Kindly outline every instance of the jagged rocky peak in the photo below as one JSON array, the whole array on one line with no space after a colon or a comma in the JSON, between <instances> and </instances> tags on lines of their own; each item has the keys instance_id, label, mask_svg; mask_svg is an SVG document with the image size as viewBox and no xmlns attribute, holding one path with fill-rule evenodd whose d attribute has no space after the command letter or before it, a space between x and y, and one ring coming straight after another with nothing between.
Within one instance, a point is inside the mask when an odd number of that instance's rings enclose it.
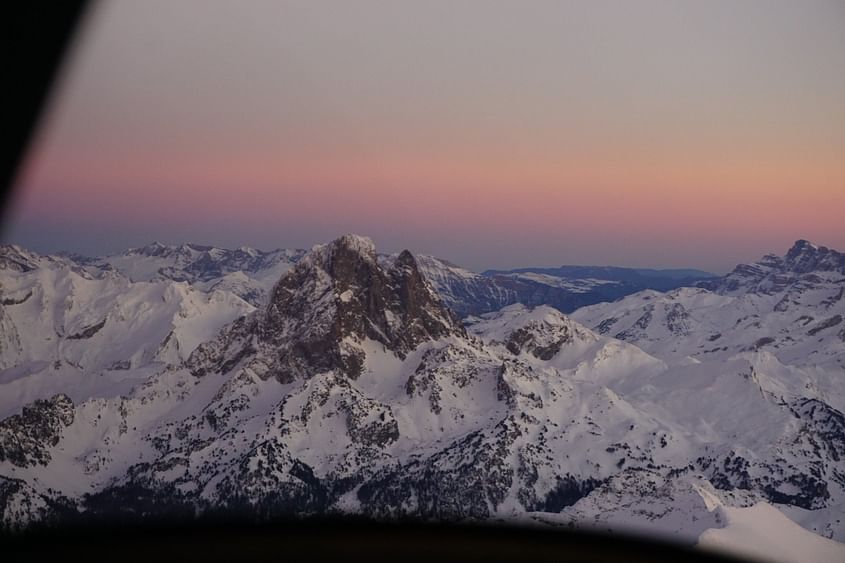
<instances>
[{"instance_id":1,"label":"jagged rocky peak","mask_svg":"<svg viewBox=\"0 0 845 563\"><path fill-rule=\"evenodd\" d=\"M423 277L412 254L405 249L390 266L378 264L375 246L369 238L347 234L328 244L317 247L291 271L282 277L273 292L268 309L268 320L285 322L291 317L304 321L315 320L321 311L330 314L326 334L336 340L350 336L378 341L402 356L423 341L462 331L459 324L442 304L437 295Z\"/></svg>"},{"instance_id":2,"label":"jagged rocky peak","mask_svg":"<svg viewBox=\"0 0 845 563\"><path fill-rule=\"evenodd\" d=\"M420 272L414 256L406 250L399 254L392 263L379 263L374 243L366 237L346 235L328 244L316 246L291 269L283 275L273 289L266 309L247 322L236 323L232 329L236 334L223 335L214 345L202 347L190 360L196 373L202 374L209 370L221 371L247 357L252 357L255 371L265 377L273 376L284 383L334 369L354 379L361 373L366 355L360 344L367 340L376 341L402 359L422 342L452 335L466 335L463 327L445 306Z\"/></svg>"},{"instance_id":3,"label":"jagged rocky peak","mask_svg":"<svg viewBox=\"0 0 845 563\"><path fill-rule=\"evenodd\" d=\"M782 292L800 280L812 282L815 274L830 273L845 274L845 254L801 239L795 242L784 256L769 254L754 263L737 265L733 271L723 278L711 281L699 282L698 286L718 292L730 292L742 289L769 294Z\"/></svg>"},{"instance_id":4,"label":"jagged rocky peak","mask_svg":"<svg viewBox=\"0 0 845 563\"><path fill-rule=\"evenodd\" d=\"M803 239L795 242L785 256L784 263L789 272L804 273L818 271L833 271L845 274L845 254L836 251L823 246L819 246Z\"/></svg>"},{"instance_id":5,"label":"jagged rocky peak","mask_svg":"<svg viewBox=\"0 0 845 563\"><path fill-rule=\"evenodd\" d=\"M744 264L738 265L734 272L763 269L779 273L802 274L813 272L836 272L845 273L845 254L829 248L815 244L807 240L801 239L796 241L783 257L771 254L765 256L755 264L748 265Z\"/></svg>"}]
</instances>

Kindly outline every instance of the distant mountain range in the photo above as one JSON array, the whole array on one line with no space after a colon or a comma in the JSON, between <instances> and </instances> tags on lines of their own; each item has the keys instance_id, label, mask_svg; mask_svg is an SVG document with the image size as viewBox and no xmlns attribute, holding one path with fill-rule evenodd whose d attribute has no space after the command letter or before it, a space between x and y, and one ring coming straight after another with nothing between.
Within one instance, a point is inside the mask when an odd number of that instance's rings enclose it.
<instances>
[{"instance_id":1,"label":"distant mountain range","mask_svg":"<svg viewBox=\"0 0 845 563\"><path fill-rule=\"evenodd\" d=\"M717 279L715 275L697 270L659 270L607 267L575 266L562 266L558 268L526 268L511 270L489 270L480 274L472 272L441 259L423 255L417 257L421 270L449 307L461 318L495 311L505 306L519 303L529 306L548 305L566 314L587 305L614 300L646 289L669 290L703 281Z\"/></svg>"},{"instance_id":2,"label":"distant mountain range","mask_svg":"<svg viewBox=\"0 0 845 563\"><path fill-rule=\"evenodd\" d=\"M842 560L845 537L845 254L799 240L783 257L769 256L718 278L700 272L577 267L474 273L429 256L379 254L368 238L349 235L307 251L228 250L192 245L151 245L111 257L42 256L13 245L0 248L0 518L6 529L96 519L136 521L149 517L228 514L259 520L279 515L346 513L389 519L406 516L452 520L503 519L546 525L636 531L773 559Z\"/></svg>"},{"instance_id":3,"label":"distant mountain range","mask_svg":"<svg viewBox=\"0 0 845 563\"><path fill-rule=\"evenodd\" d=\"M479 274L433 256L417 255L417 260L421 271L438 292L446 305L462 318L494 311L511 304L520 303L529 306L548 305L567 313L583 306L616 299L647 289L667 291L717 277L713 274L693 269L671 269L665 270L584 266L563 266L556 268L525 268L510 270L489 270ZM75 263L91 272L96 269L114 269L134 281L170 280L187 282L204 290L223 289L233 292L255 306L263 302L278 277L307 253L301 249L265 251L244 247L235 250L192 244L166 245L155 243L119 254L95 258L66 253L59 256ZM384 260L392 259L390 255L383 255Z\"/></svg>"}]
</instances>

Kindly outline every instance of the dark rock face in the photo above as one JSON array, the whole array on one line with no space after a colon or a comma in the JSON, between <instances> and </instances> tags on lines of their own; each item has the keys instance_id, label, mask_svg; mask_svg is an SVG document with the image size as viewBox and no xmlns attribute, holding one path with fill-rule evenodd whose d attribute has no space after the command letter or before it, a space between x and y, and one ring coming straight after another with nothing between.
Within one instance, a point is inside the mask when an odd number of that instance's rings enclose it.
<instances>
[{"instance_id":1,"label":"dark rock face","mask_svg":"<svg viewBox=\"0 0 845 563\"><path fill-rule=\"evenodd\" d=\"M20 468L38 464L45 465L51 460L49 449L58 443L63 429L71 425L74 419L74 404L65 394L59 394L48 400L38 400L22 409L22 414L9 417L0 422L0 461L9 461Z\"/></svg>"},{"instance_id":2,"label":"dark rock face","mask_svg":"<svg viewBox=\"0 0 845 563\"><path fill-rule=\"evenodd\" d=\"M526 350L539 359L548 361L553 358L561 349L563 345L572 342L573 338L571 333L567 327L561 327L561 335L557 338L547 342L544 342L538 338L538 332L528 327L523 327L511 333L505 345L508 350L513 354L517 355Z\"/></svg>"},{"instance_id":3,"label":"dark rock face","mask_svg":"<svg viewBox=\"0 0 845 563\"><path fill-rule=\"evenodd\" d=\"M614 335L614 338L625 341L634 340L646 330L650 325L653 319L654 313L654 304L649 304L645 309L645 311L629 329L620 332Z\"/></svg>"},{"instance_id":4,"label":"dark rock face","mask_svg":"<svg viewBox=\"0 0 845 563\"><path fill-rule=\"evenodd\" d=\"M757 350L765 346L774 343L775 339L771 337L762 337L754 342L750 349L751 350Z\"/></svg>"},{"instance_id":5,"label":"dark rock face","mask_svg":"<svg viewBox=\"0 0 845 563\"><path fill-rule=\"evenodd\" d=\"M285 382L335 369L351 378L357 378L363 368L364 354L349 341L372 340L381 344L401 358L421 343L453 334L466 335L463 328L422 276L411 252L403 251L389 268L379 265L373 244L367 239L348 235L313 251L282 277L273 290L266 310L235 324L217 340L197 349L188 361L198 376L210 370L223 371L246 359L251 359L259 372Z\"/></svg>"},{"instance_id":6,"label":"dark rock face","mask_svg":"<svg viewBox=\"0 0 845 563\"><path fill-rule=\"evenodd\" d=\"M362 246L359 240L344 237L336 241L283 277L274 289L264 322L264 333L272 340L281 335L273 329L293 322L302 327L313 327L281 357L281 379L291 379L299 369L314 374L338 367L351 378L357 377L363 366L362 356L344 351L341 342L347 337L368 338L381 343L401 357L425 340L436 339L462 329L423 279L410 252L401 253L392 269L386 271L377 263L374 247ZM326 317L323 313L332 308L334 313ZM317 298L317 307L307 293ZM323 272L328 275L328 280L320 279Z\"/></svg>"},{"instance_id":7,"label":"dark rock face","mask_svg":"<svg viewBox=\"0 0 845 563\"><path fill-rule=\"evenodd\" d=\"M30 289L23 297L19 298L4 298L0 299L0 305L7 306L19 305L25 303L28 299L32 297L32 292Z\"/></svg>"},{"instance_id":8,"label":"dark rock face","mask_svg":"<svg viewBox=\"0 0 845 563\"><path fill-rule=\"evenodd\" d=\"M615 323L619 321L619 319L615 317L611 317L606 319L599 324L595 329L598 333L604 335L608 333L612 328Z\"/></svg>"},{"instance_id":9,"label":"dark rock face","mask_svg":"<svg viewBox=\"0 0 845 563\"><path fill-rule=\"evenodd\" d=\"M678 302L670 306L668 305L665 306L666 312L666 318L667 326L672 334L679 335L689 335L690 333L689 319L690 317L688 312L684 306Z\"/></svg>"},{"instance_id":10,"label":"dark rock face","mask_svg":"<svg viewBox=\"0 0 845 563\"><path fill-rule=\"evenodd\" d=\"M602 484L602 481L592 478L579 479L569 474L563 477L558 476L556 487L549 492L541 505L536 507L536 509L548 512L560 512L566 507L575 504L577 501L586 496L594 489Z\"/></svg>"},{"instance_id":11,"label":"dark rock face","mask_svg":"<svg viewBox=\"0 0 845 563\"><path fill-rule=\"evenodd\" d=\"M807 439L812 448L814 454L823 459L830 459L834 461L845 459L845 414L819 400L803 398L796 401L790 407L796 417L806 422L808 431L802 434ZM845 474L839 480L845 485Z\"/></svg>"},{"instance_id":12,"label":"dark rock face","mask_svg":"<svg viewBox=\"0 0 845 563\"><path fill-rule=\"evenodd\" d=\"M834 327L842 323L843 319L843 315L836 315L818 323L815 327L808 331L808 335L813 336L824 330Z\"/></svg>"},{"instance_id":13,"label":"dark rock face","mask_svg":"<svg viewBox=\"0 0 845 563\"><path fill-rule=\"evenodd\" d=\"M98 332L105 326L107 319L105 318L100 322L95 324L88 327L77 333L67 336L67 339L71 340L86 339L90 338Z\"/></svg>"}]
</instances>

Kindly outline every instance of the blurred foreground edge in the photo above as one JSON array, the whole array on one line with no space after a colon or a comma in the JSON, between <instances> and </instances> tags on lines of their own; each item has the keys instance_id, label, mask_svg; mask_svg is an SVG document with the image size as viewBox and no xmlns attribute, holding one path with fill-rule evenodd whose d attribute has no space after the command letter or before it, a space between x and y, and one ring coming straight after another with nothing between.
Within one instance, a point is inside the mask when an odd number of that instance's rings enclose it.
<instances>
[{"instance_id":1,"label":"blurred foreground edge","mask_svg":"<svg viewBox=\"0 0 845 563\"><path fill-rule=\"evenodd\" d=\"M627 535L577 531L564 528L497 524L455 524L408 522L382 522L346 517L281 520L259 524L225 520L131 524L91 524L41 528L0 536L0 547L4 561L118 561L122 563L140 561L332 561L347 560L376 562L387 561L573 561L678 562L682 561L725 562L742 560L681 546Z\"/></svg>"}]
</instances>

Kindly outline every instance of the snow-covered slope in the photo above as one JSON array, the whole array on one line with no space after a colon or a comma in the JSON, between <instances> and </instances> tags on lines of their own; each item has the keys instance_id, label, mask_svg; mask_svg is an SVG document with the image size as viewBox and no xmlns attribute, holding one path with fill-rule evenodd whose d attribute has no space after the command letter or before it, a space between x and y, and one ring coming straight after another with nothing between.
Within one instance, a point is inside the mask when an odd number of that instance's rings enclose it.
<instances>
[{"instance_id":1,"label":"snow-covered slope","mask_svg":"<svg viewBox=\"0 0 845 563\"><path fill-rule=\"evenodd\" d=\"M842 321L845 310L845 255L804 241L797 241L784 257L766 256L758 263L738 266L731 274L697 288L681 288L664 294L648 290L613 302L586 307L575 312L572 317L601 333L629 342L674 366L671 372L693 371L700 391L682 400L677 391L655 395L655 409L666 403L685 404L691 413L704 402L711 413L721 413L719 420L733 419L744 421L760 432L761 443L742 445L754 454L751 459L741 455L746 474L741 480L715 481L721 488L753 489L748 481L782 472L786 466L800 467L809 454L801 448L827 452L794 473L789 486L764 491L764 496L795 521L826 536L843 539L845 531L841 493L832 492L828 486L816 490L810 482L823 472L828 472L827 483L840 490L844 480L837 466L845 439L845 327ZM807 442L800 429L790 445L769 434L771 430L810 422L825 436L826 446L814 439ZM727 385L731 372L743 375L767 401L761 403L743 395L741 389ZM761 464L760 448L773 439L772 460ZM694 424L695 413L687 423ZM806 444L795 451L795 444Z\"/></svg>"},{"instance_id":2,"label":"snow-covered slope","mask_svg":"<svg viewBox=\"0 0 845 563\"><path fill-rule=\"evenodd\" d=\"M305 250L294 250L280 249L267 252L248 247L243 247L233 250L193 244L168 245L155 242L143 247L129 250L123 253L97 258L89 258L67 255L88 270L116 270L133 281L147 281L170 280L187 282L204 291L220 289L234 293L255 306L262 304L273 284L305 254Z\"/></svg>"},{"instance_id":3,"label":"snow-covered slope","mask_svg":"<svg viewBox=\"0 0 845 563\"><path fill-rule=\"evenodd\" d=\"M754 560L788 563L799 563L810 561L817 563L838 563L845 560L845 545L819 536L800 527L767 503L762 502L753 506L741 508L729 507L719 507L714 511L724 526L706 530L700 537L698 546L705 549L731 554L742 555Z\"/></svg>"},{"instance_id":4,"label":"snow-covered slope","mask_svg":"<svg viewBox=\"0 0 845 563\"><path fill-rule=\"evenodd\" d=\"M704 284L708 288L681 288L664 294L652 291L641 292L612 303L605 303L583 308L572 314L574 318L598 331L635 344L658 356L676 358L691 357L701 361L731 357L740 353L763 351L784 364L843 373L845 365L845 255L799 240L783 259L769 255L756 264L739 266L725 278Z\"/></svg>"},{"instance_id":5,"label":"snow-covered slope","mask_svg":"<svg viewBox=\"0 0 845 563\"><path fill-rule=\"evenodd\" d=\"M136 283L114 271L89 270L70 260L27 253L25 263L18 248L0 248L0 260L26 265L20 268L6 267L0 271L0 417L7 416L29 402L64 392L77 401L103 394L110 395L128 391L133 384L146 378L161 365L181 363L201 343L214 337L220 327L251 311L253 307L232 293L219 291L203 292L185 283L166 280Z\"/></svg>"},{"instance_id":6,"label":"snow-covered slope","mask_svg":"<svg viewBox=\"0 0 845 563\"><path fill-rule=\"evenodd\" d=\"M379 257L370 239L351 235L314 248L278 279L263 306L231 322L182 360L159 366L129 392L80 400L61 395L32 403L0 423L0 490L9 491L2 515L7 525L60 517L64 511L84 511L87 516L186 514L231 511L254 518L339 511L387 518L406 515L437 519L505 518L662 534L690 544L732 534L732 511L767 502L803 525L838 540L845 539L840 510L845 501L845 417L842 413L842 377L836 377L836 356L820 352L827 363L820 367L761 349L694 357L660 340L624 341L596 331L550 307L511 306L458 323L411 252ZM712 300L703 310L740 296L695 291Z\"/></svg>"}]
</instances>

